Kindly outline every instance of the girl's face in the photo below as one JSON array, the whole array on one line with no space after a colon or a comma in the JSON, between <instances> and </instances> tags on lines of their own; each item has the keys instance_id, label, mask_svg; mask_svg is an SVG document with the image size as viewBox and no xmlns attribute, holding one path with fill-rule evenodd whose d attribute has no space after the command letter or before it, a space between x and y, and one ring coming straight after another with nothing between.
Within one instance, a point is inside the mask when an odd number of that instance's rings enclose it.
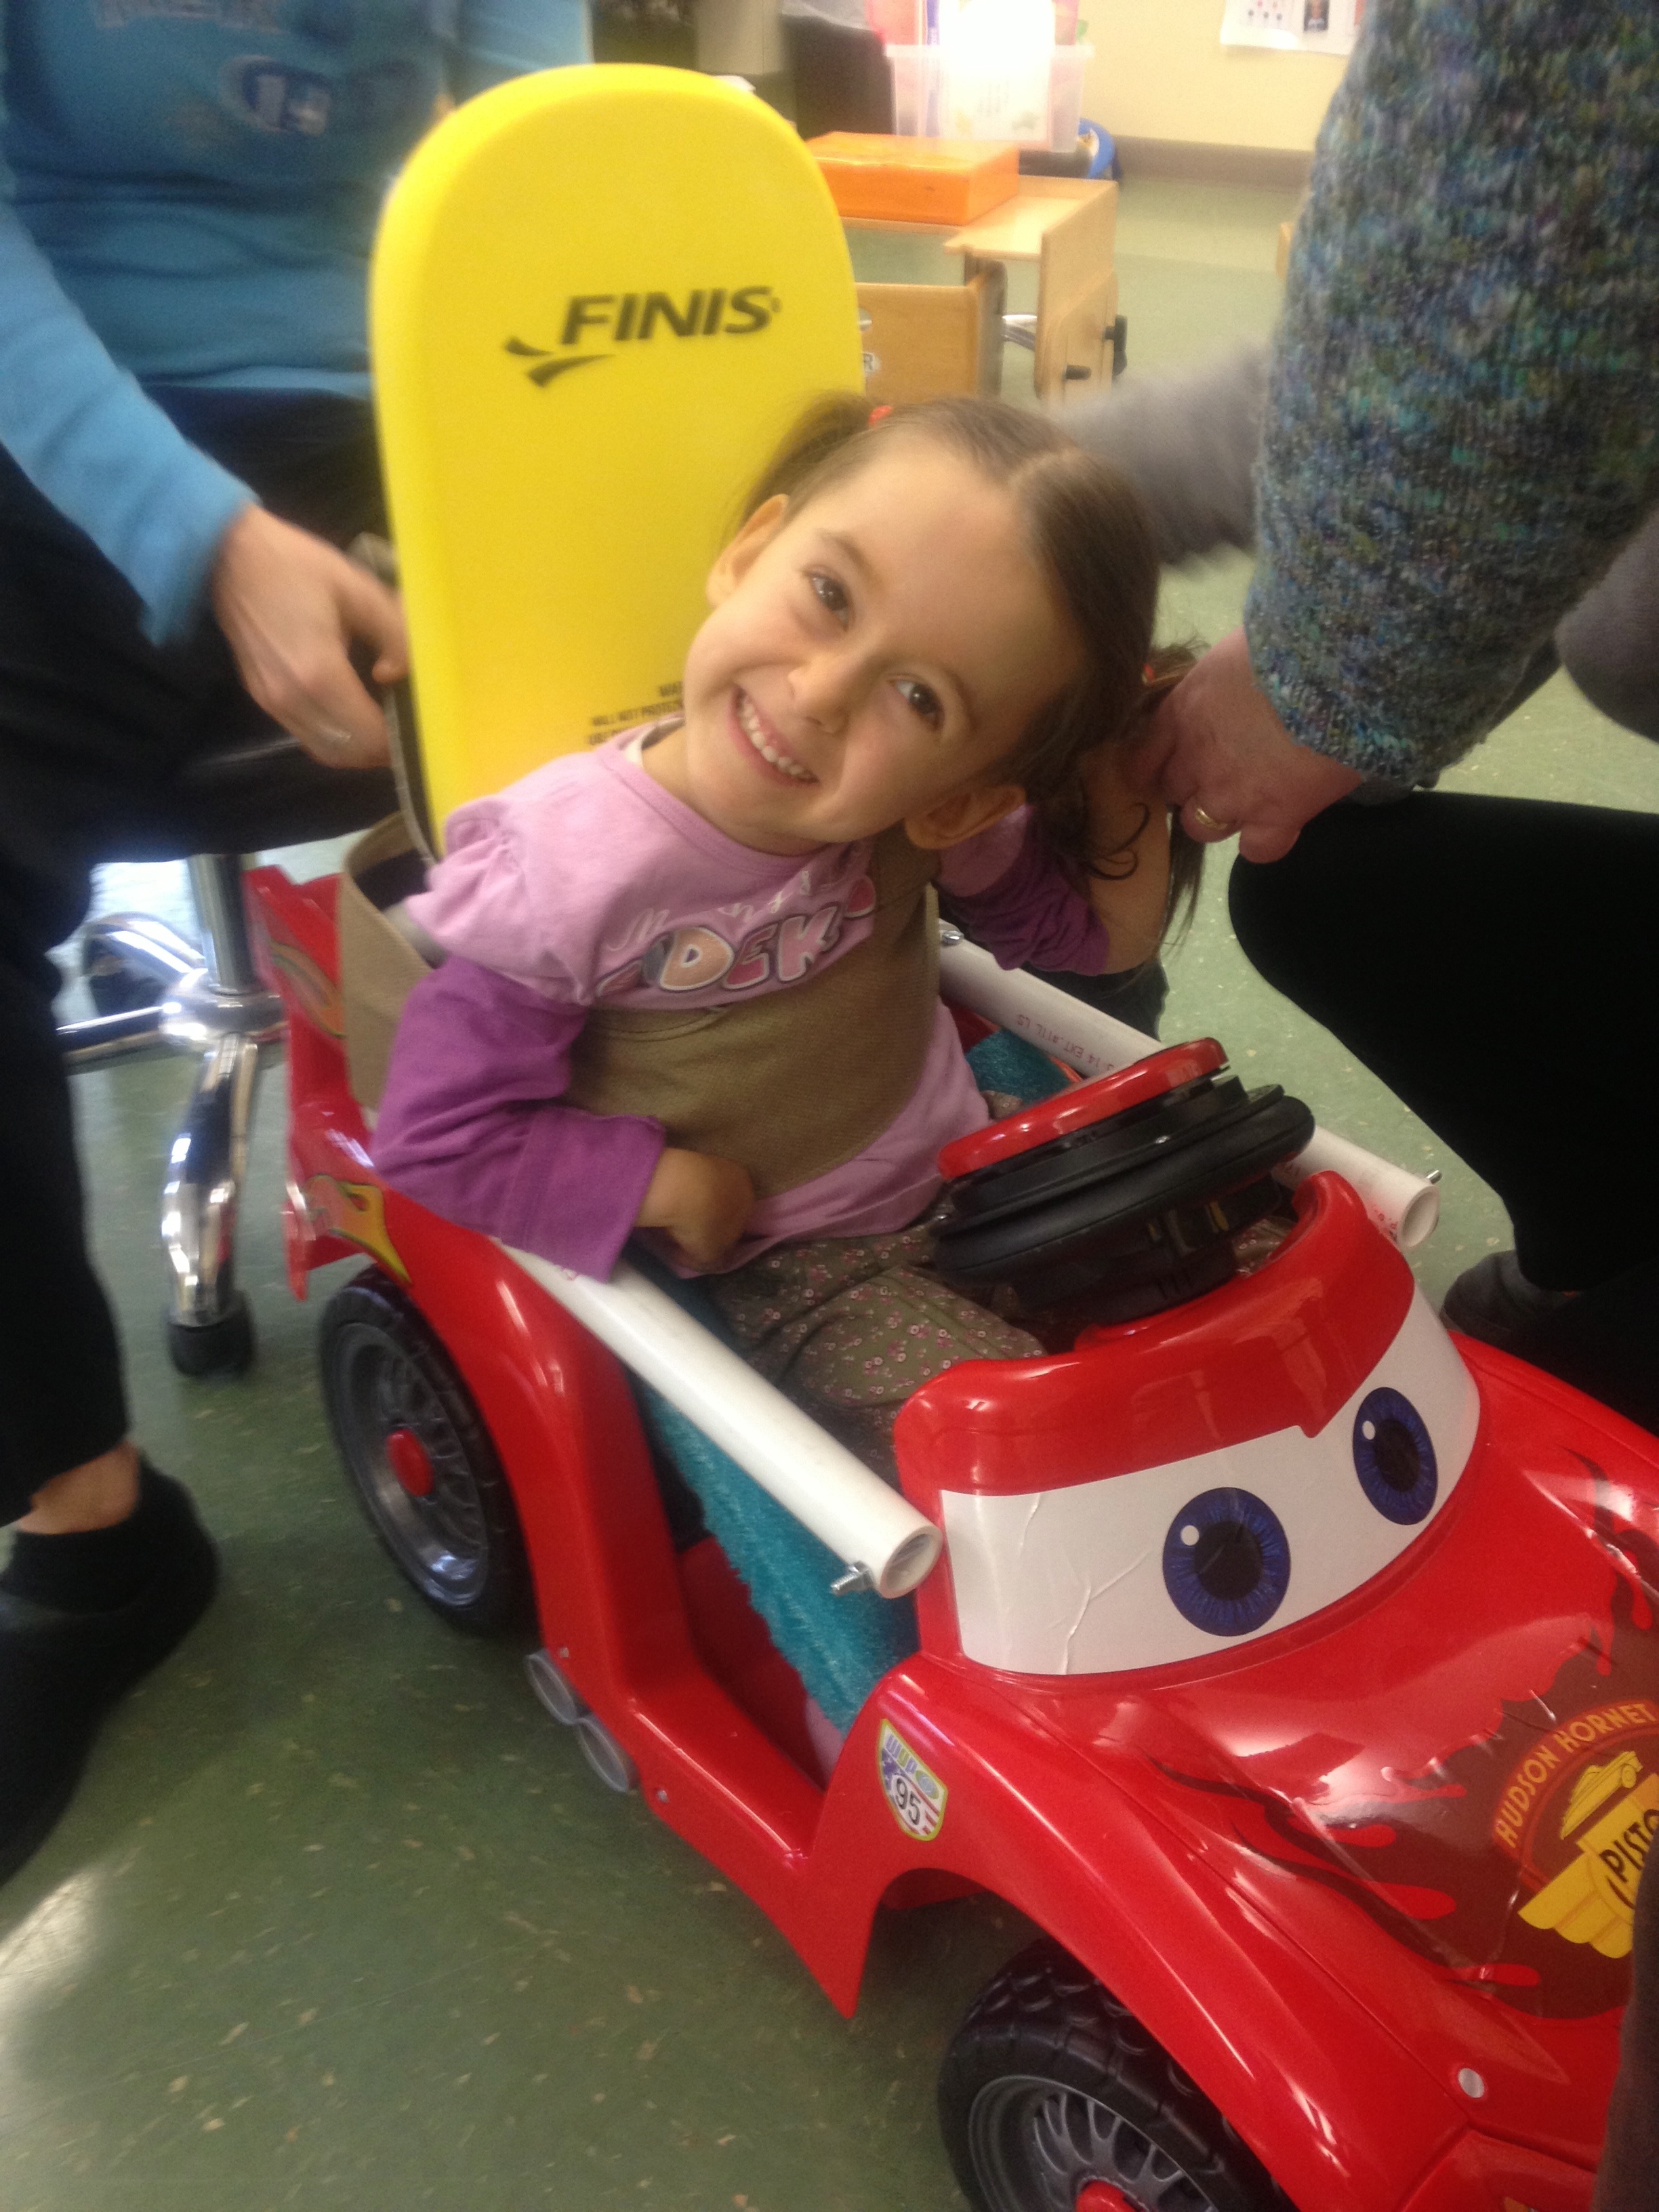
<instances>
[{"instance_id":1,"label":"girl's face","mask_svg":"<svg viewBox=\"0 0 1659 2212\"><path fill-rule=\"evenodd\" d=\"M750 848L787 854L875 835L903 822L916 844L940 848L975 832L1021 801L1018 787L990 778L1035 714L1080 672L1082 653L1026 550L1012 501L954 454L921 438L894 438L878 458L789 514L780 498L760 509L717 562L708 582L713 612L696 636L685 669L684 727L644 756L654 775L712 824Z\"/></svg>"}]
</instances>

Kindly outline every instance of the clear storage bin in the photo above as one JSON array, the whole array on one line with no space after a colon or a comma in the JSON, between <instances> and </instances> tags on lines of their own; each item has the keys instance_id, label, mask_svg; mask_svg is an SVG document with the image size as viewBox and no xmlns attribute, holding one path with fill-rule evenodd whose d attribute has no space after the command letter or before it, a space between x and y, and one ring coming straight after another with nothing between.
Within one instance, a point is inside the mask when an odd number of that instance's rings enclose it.
<instances>
[{"instance_id":1,"label":"clear storage bin","mask_svg":"<svg viewBox=\"0 0 1659 2212\"><path fill-rule=\"evenodd\" d=\"M1069 154L1078 143L1085 75L1094 49L1088 45L1054 47L1050 57L1047 137L1038 130L1024 133L1011 129L994 84L977 73L951 80L950 51L941 46L889 46L886 51L892 77L896 135L916 137L968 137L1008 142Z\"/></svg>"},{"instance_id":2,"label":"clear storage bin","mask_svg":"<svg viewBox=\"0 0 1659 2212\"><path fill-rule=\"evenodd\" d=\"M944 76L944 52L938 46L890 46L885 50L892 77L895 135L908 137L936 137L943 135L939 122Z\"/></svg>"},{"instance_id":3,"label":"clear storage bin","mask_svg":"<svg viewBox=\"0 0 1659 2212\"><path fill-rule=\"evenodd\" d=\"M1076 146L1080 129L1085 76L1094 50L1088 44L1054 47L1050 86L1050 119L1049 151L1071 154Z\"/></svg>"}]
</instances>

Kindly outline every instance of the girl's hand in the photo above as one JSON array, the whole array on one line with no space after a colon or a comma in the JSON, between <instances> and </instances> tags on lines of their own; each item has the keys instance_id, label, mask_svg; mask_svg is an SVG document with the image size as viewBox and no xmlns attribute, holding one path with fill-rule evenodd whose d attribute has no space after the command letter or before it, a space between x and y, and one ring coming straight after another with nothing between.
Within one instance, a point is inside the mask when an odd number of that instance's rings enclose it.
<instances>
[{"instance_id":1,"label":"girl's hand","mask_svg":"<svg viewBox=\"0 0 1659 2212\"><path fill-rule=\"evenodd\" d=\"M739 1237L755 1206L755 1194L747 1171L731 1160L670 1146L662 1152L636 1218L635 1226L665 1231L689 1263L704 1270L716 1267Z\"/></svg>"},{"instance_id":2,"label":"girl's hand","mask_svg":"<svg viewBox=\"0 0 1659 2212\"><path fill-rule=\"evenodd\" d=\"M1169 811L1159 790L1145 780L1139 748L1115 744L1098 750L1086 763L1084 773L1089 799L1092 849L1098 863L1112 872L1090 877L1090 902L1110 936L1109 974L1138 967L1156 954L1163 934L1170 894L1170 848Z\"/></svg>"},{"instance_id":3,"label":"girl's hand","mask_svg":"<svg viewBox=\"0 0 1659 2212\"><path fill-rule=\"evenodd\" d=\"M353 643L364 643L374 652L373 677L381 685L395 682L408 672L407 642L398 596L324 540L251 505L236 515L221 540L209 582L213 606L250 695L317 760L331 767L362 768L380 764L389 757L382 709L354 671L349 653Z\"/></svg>"}]
</instances>

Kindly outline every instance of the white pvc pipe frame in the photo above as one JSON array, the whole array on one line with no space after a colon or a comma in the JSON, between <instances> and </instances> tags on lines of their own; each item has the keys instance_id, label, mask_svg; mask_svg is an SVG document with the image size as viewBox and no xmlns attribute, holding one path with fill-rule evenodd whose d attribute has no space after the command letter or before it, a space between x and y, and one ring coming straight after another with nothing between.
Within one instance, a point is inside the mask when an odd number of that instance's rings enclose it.
<instances>
[{"instance_id":1,"label":"white pvc pipe frame","mask_svg":"<svg viewBox=\"0 0 1659 2212\"><path fill-rule=\"evenodd\" d=\"M891 1598L914 1589L935 1565L942 1547L940 1530L626 1261L603 1283L516 1249L510 1255L630 1369L657 1389L851 1568L865 1584ZM945 994L1092 1078L1126 1066L1158 1048L1155 1041L1028 975L1001 970L990 954L946 933L940 961ZM1356 1186L1374 1220L1406 1249L1429 1235L1438 1212L1434 1187L1330 1133L1316 1130L1313 1140L1282 1173L1291 1184L1322 1169L1334 1169Z\"/></svg>"}]
</instances>

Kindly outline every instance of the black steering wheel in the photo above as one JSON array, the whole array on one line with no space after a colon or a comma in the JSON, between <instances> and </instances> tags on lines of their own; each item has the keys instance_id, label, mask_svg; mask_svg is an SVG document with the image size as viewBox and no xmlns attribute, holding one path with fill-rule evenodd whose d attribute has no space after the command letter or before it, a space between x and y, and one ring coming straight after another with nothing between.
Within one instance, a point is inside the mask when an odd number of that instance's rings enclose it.
<instances>
[{"instance_id":1,"label":"black steering wheel","mask_svg":"<svg viewBox=\"0 0 1659 2212\"><path fill-rule=\"evenodd\" d=\"M1027 1313L1087 1297L1094 1319L1129 1320L1215 1289L1236 1271L1232 1238L1283 1205L1284 1193L1271 1172L1308 1143L1315 1127L1310 1109L1274 1085L1249 1091L1228 1069L1223 1047L1208 1037L1164 1049L1127 1068L1073 1088L948 1145L939 1155L948 1212L936 1229L936 1261L945 1276L976 1293L1005 1287Z\"/></svg>"}]
</instances>

